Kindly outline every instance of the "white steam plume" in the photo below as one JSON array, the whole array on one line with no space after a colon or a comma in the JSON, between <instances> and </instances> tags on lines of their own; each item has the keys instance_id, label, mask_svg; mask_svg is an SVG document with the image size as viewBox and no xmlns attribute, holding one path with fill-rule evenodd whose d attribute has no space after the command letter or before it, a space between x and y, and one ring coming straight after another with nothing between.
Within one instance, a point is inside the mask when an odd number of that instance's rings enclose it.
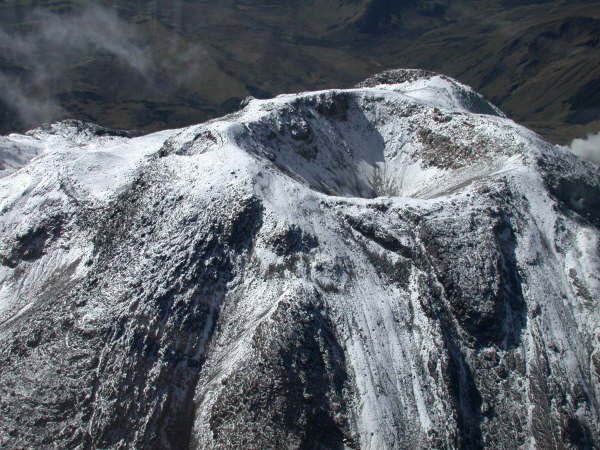
<instances>
[{"instance_id":1,"label":"white steam plume","mask_svg":"<svg viewBox=\"0 0 600 450\"><path fill-rule=\"evenodd\" d=\"M581 158L585 160L590 161L596 164L600 164L600 133L596 134L588 135L587 138L581 139L581 138L573 140L569 147L568 147L570 151Z\"/></svg>"}]
</instances>

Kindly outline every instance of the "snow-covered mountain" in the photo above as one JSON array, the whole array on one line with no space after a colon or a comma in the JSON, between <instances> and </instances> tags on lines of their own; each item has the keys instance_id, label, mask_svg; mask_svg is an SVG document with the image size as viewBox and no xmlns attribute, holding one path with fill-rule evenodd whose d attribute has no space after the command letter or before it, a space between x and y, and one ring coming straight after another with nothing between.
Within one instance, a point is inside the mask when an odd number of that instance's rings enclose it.
<instances>
[{"instance_id":1,"label":"snow-covered mountain","mask_svg":"<svg viewBox=\"0 0 600 450\"><path fill-rule=\"evenodd\" d=\"M268 100L250 99L240 112L200 125L135 138L74 120L1 139L0 194L0 439L1 448L435 448L590 448L600 445L600 175L598 169L513 122L469 88L446 77L413 69L377 74L356 88L284 95Z\"/></svg>"}]
</instances>

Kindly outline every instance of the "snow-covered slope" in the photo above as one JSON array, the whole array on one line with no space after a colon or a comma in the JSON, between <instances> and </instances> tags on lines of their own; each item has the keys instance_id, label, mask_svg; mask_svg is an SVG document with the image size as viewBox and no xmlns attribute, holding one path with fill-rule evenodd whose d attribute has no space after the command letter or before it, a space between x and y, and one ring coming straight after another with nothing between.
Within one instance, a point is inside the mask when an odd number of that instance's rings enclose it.
<instances>
[{"instance_id":1,"label":"snow-covered slope","mask_svg":"<svg viewBox=\"0 0 600 450\"><path fill-rule=\"evenodd\" d=\"M600 171L514 123L470 89L446 77L420 71L395 71L377 75L354 89L304 93L251 102L236 114L196 126L133 138L98 131L97 127L70 121L6 139L19 163L0 183L0 447L121 448L577 448L599 446L600 354Z\"/></svg>"},{"instance_id":2,"label":"snow-covered slope","mask_svg":"<svg viewBox=\"0 0 600 450\"><path fill-rule=\"evenodd\" d=\"M43 144L26 136L16 135L9 137L0 137L0 177L6 176L27 164L31 160L43 152Z\"/></svg>"}]
</instances>

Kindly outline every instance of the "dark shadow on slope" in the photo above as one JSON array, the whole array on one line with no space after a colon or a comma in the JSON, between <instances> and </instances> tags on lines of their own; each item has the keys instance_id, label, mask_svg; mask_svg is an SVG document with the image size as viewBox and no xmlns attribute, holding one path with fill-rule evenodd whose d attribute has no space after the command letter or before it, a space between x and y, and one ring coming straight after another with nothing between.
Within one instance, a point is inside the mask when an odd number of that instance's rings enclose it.
<instances>
[{"instance_id":1,"label":"dark shadow on slope","mask_svg":"<svg viewBox=\"0 0 600 450\"><path fill-rule=\"evenodd\" d=\"M385 143L381 135L358 103L352 92L328 92L322 94L299 99L292 103L281 106L273 113L257 122L249 123L246 132L239 137L237 144L244 149L269 159L282 171L293 178L307 184L313 189L328 195L371 198L377 195L373 185L371 172L377 166L384 163Z\"/></svg>"},{"instance_id":2,"label":"dark shadow on slope","mask_svg":"<svg viewBox=\"0 0 600 450\"><path fill-rule=\"evenodd\" d=\"M560 178L550 186L550 191L560 202L563 207L566 207L577 213L583 218L592 222L597 226L600 226L600 188L589 184L582 180Z\"/></svg>"},{"instance_id":3,"label":"dark shadow on slope","mask_svg":"<svg viewBox=\"0 0 600 450\"><path fill-rule=\"evenodd\" d=\"M526 306L523 296L515 253L516 245L516 237L507 218L490 210L481 212L467 221L444 221L436 223L425 223L421 230L421 239L427 247L438 278L443 286L454 316L463 329L468 333L476 346L483 347L493 345L505 349L512 349L520 345L522 332L527 323Z\"/></svg>"},{"instance_id":4,"label":"dark shadow on slope","mask_svg":"<svg viewBox=\"0 0 600 450\"><path fill-rule=\"evenodd\" d=\"M438 271L438 263L435 258L429 258L430 246L427 238L423 236L425 248L417 251L415 262L423 272L424 276L419 279L420 304L426 315L431 321L439 323L443 346L440 350L440 356L439 361L447 361L447 365L442 365L442 378L449 394L448 399L455 414L458 434L454 435L452 448L469 449L479 449L483 447L482 425L484 418L481 411L483 401L474 371L466 357L464 350L466 340L464 334L456 325L453 309L444 298L446 294L440 287L442 283ZM440 442L439 446L448 446Z\"/></svg>"},{"instance_id":5,"label":"dark shadow on slope","mask_svg":"<svg viewBox=\"0 0 600 450\"><path fill-rule=\"evenodd\" d=\"M500 347L504 349L512 349L518 347L521 343L521 335L527 324L527 306L523 296L521 275L520 277L516 253L517 241L515 233L507 218L503 217L494 230L496 234L497 244L501 253L500 268L500 280L502 288L500 295L502 303L501 309L503 318L501 334L503 335Z\"/></svg>"},{"instance_id":6,"label":"dark shadow on slope","mask_svg":"<svg viewBox=\"0 0 600 450\"><path fill-rule=\"evenodd\" d=\"M573 217L577 220L590 223L600 228L600 169L596 166L595 173L587 167L579 170L582 165L586 164L570 153L560 153L558 158L541 157L537 162L540 168L546 187L551 195L556 199L562 212Z\"/></svg>"},{"instance_id":7,"label":"dark shadow on slope","mask_svg":"<svg viewBox=\"0 0 600 450\"><path fill-rule=\"evenodd\" d=\"M45 253L48 246L59 238L62 233L63 224L67 220L63 215L55 214L55 215L43 218L40 222L24 233L14 237L14 238L6 253L0 252L0 265L15 269L22 261L34 261L42 257ZM7 240L10 236L4 236Z\"/></svg>"},{"instance_id":8,"label":"dark shadow on slope","mask_svg":"<svg viewBox=\"0 0 600 450\"><path fill-rule=\"evenodd\" d=\"M481 411L482 399L478 389L472 372L463 354L456 344L458 340L456 336L452 336L451 323L446 323L444 332L442 334L445 346L448 351L449 361L447 376L448 389L453 394L454 407L458 414L458 427L460 435L456 446L464 450L473 450L483 448L481 425L483 418Z\"/></svg>"}]
</instances>

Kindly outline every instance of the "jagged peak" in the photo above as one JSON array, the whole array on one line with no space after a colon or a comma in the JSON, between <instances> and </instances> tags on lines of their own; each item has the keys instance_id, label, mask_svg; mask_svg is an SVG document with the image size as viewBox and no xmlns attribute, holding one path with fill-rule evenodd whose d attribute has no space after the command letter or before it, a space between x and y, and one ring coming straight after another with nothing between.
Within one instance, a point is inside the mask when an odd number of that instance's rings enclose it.
<instances>
[{"instance_id":1,"label":"jagged peak","mask_svg":"<svg viewBox=\"0 0 600 450\"><path fill-rule=\"evenodd\" d=\"M415 91L422 90L431 92L428 101L436 106L444 108L460 108L476 114L496 115L502 117L506 117L502 111L470 87L448 76L421 69L390 69L372 76L357 84L358 88L372 88L377 87L381 88L400 89L406 91Z\"/></svg>"},{"instance_id":2,"label":"jagged peak","mask_svg":"<svg viewBox=\"0 0 600 450\"><path fill-rule=\"evenodd\" d=\"M400 68L402 69L389 69L371 76L355 85L359 88L372 87L384 84L397 84L409 82L413 82L419 80L428 80L438 75L436 72L420 69Z\"/></svg>"}]
</instances>

